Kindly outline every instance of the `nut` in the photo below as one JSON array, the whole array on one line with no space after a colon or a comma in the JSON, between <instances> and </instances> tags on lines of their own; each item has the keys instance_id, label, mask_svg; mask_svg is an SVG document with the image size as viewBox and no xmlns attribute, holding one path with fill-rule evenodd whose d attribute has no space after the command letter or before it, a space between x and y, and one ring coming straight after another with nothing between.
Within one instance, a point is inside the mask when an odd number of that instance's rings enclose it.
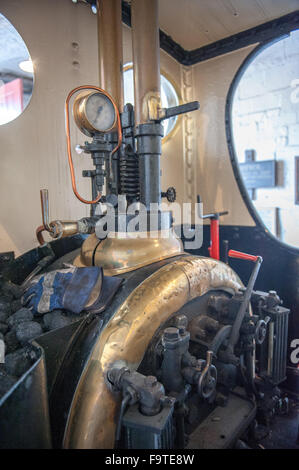
<instances>
[{"instance_id":1,"label":"nut","mask_svg":"<svg viewBox=\"0 0 299 470\"><path fill-rule=\"evenodd\" d=\"M164 338L167 340L171 340L171 341L179 339L179 329L174 327L169 327L164 330Z\"/></svg>"}]
</instances>

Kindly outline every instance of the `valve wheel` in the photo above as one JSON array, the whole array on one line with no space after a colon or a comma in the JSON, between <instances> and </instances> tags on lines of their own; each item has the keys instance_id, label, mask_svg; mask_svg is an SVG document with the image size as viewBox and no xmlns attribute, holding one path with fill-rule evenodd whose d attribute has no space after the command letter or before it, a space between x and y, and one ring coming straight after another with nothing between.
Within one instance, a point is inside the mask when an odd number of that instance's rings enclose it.
<instances>
[{"instance_id":1,"label":"valve wheel","mask_svg":"<svg viewBox=\"0 0 299 470\"><path fill-rule=\"evenodd\" d=\"M217 380L217 370L215 366L213 365L209 365L207 371L202 373L199 379L198 386L198 393L202 398L207 399L211 397L214 392L216 388Z\"/></svg>"},{"instance_id":2,"label":"valve wheel","mask_svg":"<svg viewBox=\"0 0 299 470\"><path fill-rule=\"evenodd\" d=\"M259 320L256 327L255 335L255 339L257 343L257 344L261 344L264 342L267 332L267 323L263 320Z\"/></svg>"}]
</instances>

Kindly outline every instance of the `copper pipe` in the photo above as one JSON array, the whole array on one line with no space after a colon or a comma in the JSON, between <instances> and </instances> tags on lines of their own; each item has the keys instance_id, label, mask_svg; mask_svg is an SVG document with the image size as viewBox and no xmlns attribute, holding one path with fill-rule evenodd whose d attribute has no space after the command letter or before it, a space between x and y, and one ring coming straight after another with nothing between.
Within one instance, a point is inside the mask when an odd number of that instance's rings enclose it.
<instances>
[{"instance_id":1,"label":"copper pipe","mask_svg":"<svg viewBox=\"0 0 299 470\"><path fill-rule=\"evenodd\" d=\"M41 246L45 244L45 241L43 237L42 232L46 231L46 229L44 225L39 226L36 230L36 236L38 241Z\"/></svg>"},{"instance_id":2,"label":"copper pipe","mask_svg":"<svg viewBox=\"0 0 299 470\"><path fill-rule=\"evenodd\" d=\"M148 103L146 103L156 96L156 101L160 101L160 60L159 37L158 14L158 0L132 0L131 10L132 22L133 55L134 73L135 112L135 121L137 125L147 122L149 118L148 113Z\"/></svg>"},{"instance_id":3,"label":"copper pipe","mask_svg":"<svg viewBox=\"0 0 299 470\"><path fill-rule=\"evenodd\" d=\"M122 76L123 70L122 32L122 17L121 0L101 0L98 4L97 8L98 28L98 42L99 46L98 51L99 55L100 87L106 90L114 99L121 113L123 109L123 80Z\"/></svg>"},{"instance_id":4,"label":"copper pipe","mask_svg":"<svg viewBox=\"0 0 299 470\"><path fill-rule=\"evenodd\" d=\"M90 90L94 90L102 93L110 99L113 104L117 118L118 143L116 147L111 151L113 155L119 148L121 144L122 140L122 132L120 116L118 108L116 103L112 97L104 90L98 87L91 85L83 85L77 87L70 91L66 99L65 104L65 121L66 127L67 149L68 159L71 176L72 188L75 195L80 201L86 204L93 204L98 202L102 196L100 192L96 199L90 201L85 199L80 196L77 190L75 176L74 167L72 158L71 147L70 130L69 107L69 102L71 98L77 91L89 89Z\"/></svg>"}]
</instances>

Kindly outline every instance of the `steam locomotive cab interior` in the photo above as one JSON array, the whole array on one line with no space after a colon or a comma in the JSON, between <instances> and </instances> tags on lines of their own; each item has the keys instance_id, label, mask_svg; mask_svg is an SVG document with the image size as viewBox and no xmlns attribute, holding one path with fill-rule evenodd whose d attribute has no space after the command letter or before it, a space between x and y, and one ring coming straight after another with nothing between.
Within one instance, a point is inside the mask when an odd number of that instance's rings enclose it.
<instances>
[{"instance_id":1,"label":"steam locomotive cab interior","mask_svg":"<svg viewBox=\"0 0 299 470\"><path fill-rule=\"evenodd\" d=\"M299 20L298 0L279 2L248 0L203 2L199 0L50 0L34 1L9 0L0 2L0 133L2 145L0 248L0 448L91 449L229 449L298 448L299 342L298 314L299 246L299 147L298 134Z\"/></svg>"}]
</instances>

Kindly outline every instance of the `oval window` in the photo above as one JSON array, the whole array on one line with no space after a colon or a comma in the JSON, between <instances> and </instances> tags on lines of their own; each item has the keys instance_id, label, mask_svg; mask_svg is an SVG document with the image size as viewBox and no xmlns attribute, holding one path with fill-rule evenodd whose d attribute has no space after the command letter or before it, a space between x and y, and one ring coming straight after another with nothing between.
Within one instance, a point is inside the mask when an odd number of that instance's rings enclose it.
<instances>
[{"instance_id":1,"label":"oval window","mask_svg":"<svg viewBox=\"0 0 299 470\"><path fill-rule=\"evenodd\" d=\"M241 67L232 86L229 103L232 137L229 141L232 145L231 150L233 165L237 165L245 198L253 215L255 210L268 230L280 240L290 245L299 247L299 29L285 38L257 48L249 57Z\"/></svg>"},{"instance_id":2,"label":"oval window","mask_svg":"<svg viewBox=\"0 0 299 470\"><path fill-rule=\"evenodd\" d=\"M165 108L176 106L179 104L179 98L174 86L162 73L161 76L161 95L162 107ZM124 99L125 103L130 103L134 105L134 89L133 68L133 64L128 64L124 66ZM164 138L169 135L174 129L177 122L177 116L163 121L162 122L164 130Z\"/></svg>"},{"instance_id":3,"label":"oval window","mask_svg":"<svg viewBox=\"0 0 299 470\"><path fill-rule=\"evenodd\" d=\"M32 95L33 85L33 65L27 48L22 38L10 22L1 14L0 15L0 108L0 125L5 124L13 120L22 113L28 104Z\"/></svg>"}]
</instances>

